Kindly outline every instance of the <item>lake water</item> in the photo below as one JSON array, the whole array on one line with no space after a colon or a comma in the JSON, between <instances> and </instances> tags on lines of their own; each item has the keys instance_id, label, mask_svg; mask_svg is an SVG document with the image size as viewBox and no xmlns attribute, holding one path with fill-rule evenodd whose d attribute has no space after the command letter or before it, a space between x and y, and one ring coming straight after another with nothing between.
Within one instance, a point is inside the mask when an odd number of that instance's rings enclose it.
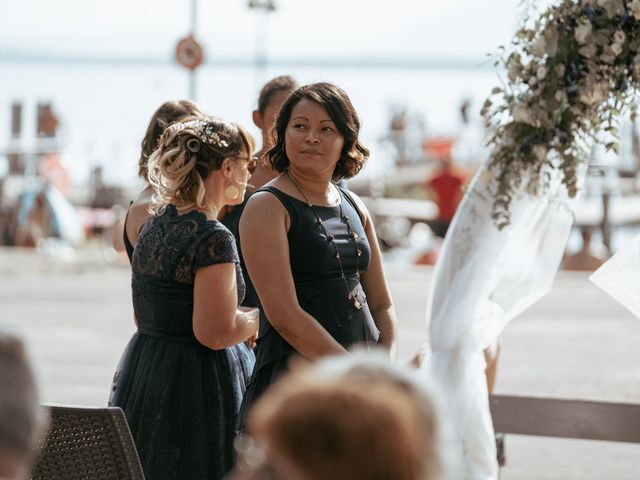
<instances>
[{"instance_id":1,"label":"lake water","mask_svg":"<svg viewBox=\"0 0 640 480\"><path fill-rule=\"evenodd\" d=\"M135 185L140 142L152 113L163 101L188 97L189 75L185 70L172 64L128 65L66 63L0 63L0 147L10 132L10 112L12 101L23 102L23 131L26 138L34 135L37 102L51 102L61 121L60 131L65 151L65 161L76 183L85 182L92 167L102 165L107 183ZM462 100L468 97L472 102L473 121L480 124L479 110L485 98L500 80L492 69L480 66L476 68L322 67L300 66L270 67L258 73L252 66L225 66L205 65L198 71L196 100L206 112L249 126L254 134L258 133L251 123L251 112L255 107L260 86L271 77L282 74L292 74L302 83L324 80L339 84L350 96L362 120L362 139L373 152L367 170L383 169L390 159L392 150L381 141L387 131L393 106L406 105L411 116L424 119L426 135L452 135L459 131L461 123L458 110Z\"/></svg>"}]
</instances>

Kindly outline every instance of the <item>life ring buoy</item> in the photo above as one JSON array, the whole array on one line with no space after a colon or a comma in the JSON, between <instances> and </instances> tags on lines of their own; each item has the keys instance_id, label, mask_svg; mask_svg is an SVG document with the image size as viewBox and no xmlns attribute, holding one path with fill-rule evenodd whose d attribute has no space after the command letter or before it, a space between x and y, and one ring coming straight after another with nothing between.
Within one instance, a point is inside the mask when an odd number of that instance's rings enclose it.
<instances>
[{"instance_id":1,"label":"life ring buoy","mask_svg":"<svg viewBox=\"0 0 640 480\"><path fill-rule=\"evenodd\" d=\"M201 46L193 36L187 36L180 40L177 45L175 54L177 63L190 70L194 70L204 61L204 54Z\"/></svg>"}]
</instances>

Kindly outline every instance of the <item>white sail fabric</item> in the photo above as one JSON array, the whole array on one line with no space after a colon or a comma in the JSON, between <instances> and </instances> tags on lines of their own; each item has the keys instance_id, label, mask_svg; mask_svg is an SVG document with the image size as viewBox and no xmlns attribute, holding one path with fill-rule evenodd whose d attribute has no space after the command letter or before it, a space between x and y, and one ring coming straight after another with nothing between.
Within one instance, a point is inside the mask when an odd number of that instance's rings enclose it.
<instances>
[{"instance_id":1,"label":"white sail fabric","mask_svg":"<svg viewBox=\"0 0 640 480\"><path fill-rule=\"evenodd\" d=\"M447 234L434 271L427 315L431 351L420 372L440 384L454 424L454 432L465 479L496 479L498 470L494 435L489 407L483 350L493 344L508 322L534 303L549 291L560 263L573 221L564 189L557 187L551 196L533 197L523 191L510 205L511 223L499 231L491 217L493 200L491 171L484 167L475 177L462 202Z\"/></svg>"},{"instance_id":2,"label":"white sail fabric","mask_svg":"<svg viewBox=\"0 0 640 480\"><path fill-rule=\"evenodd\" d=\"M608 260L589 277L592 282L629 310L638 318L640 318L640 235L637 235L630 244L620 249Z\"/></svg>"}]
</instances>

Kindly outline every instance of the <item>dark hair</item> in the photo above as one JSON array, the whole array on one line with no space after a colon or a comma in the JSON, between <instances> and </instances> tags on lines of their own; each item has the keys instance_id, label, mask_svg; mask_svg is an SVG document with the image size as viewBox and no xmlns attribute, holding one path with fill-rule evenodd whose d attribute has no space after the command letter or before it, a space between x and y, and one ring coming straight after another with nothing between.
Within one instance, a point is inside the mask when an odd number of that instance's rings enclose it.
<instances>
[{"instance_id":1,"label":"dark hair","mask_svg":"<svg viewBox=\"0 0 640 480\"><path fill-rule=\"evenodd\" d=\"M285 133L294 108L302 99L309 99L319 104L325 108L329 116L344 139L344 143L340 158L337 163L332 176L332 180L337 181L355 176L363 167L369 156L369 150L361 144L358 138L360 123L358 116L348 96L341 88L329 83L321 82L300 87L292 93L282 106L276 120L274 128L276 139L275 145L266 153L274 170L280 173L285 172L289 166L289 159L286 154L285 145Z\"/></svg>"},{"instance_id":2,"label":"dark hair","mask_svg":"<svg viewBox=\"0 0 640 480\"><path fill-rule=\"evenodd\" d=\"M204 115L198 106L194 102L187 100L181 100L179 101L169 101L162 104L153 115L150 121L146 132L141 144L141 153L139 161L139 169L138 174L143 180L148 181L148 169L147 164L152 152L156 149L159 139L166 128L171 124L186 117Z\"/></svg>"},{"instance_id":3,"label":"dark hair","mask_svg":"<svg viewBox=\"0 0 640 480\"><path fill-rule=\"evenodd\" d=\"M204 191L204 181L212 171L220 169L225 158L237 158L244 148L249 162L255 146L253 138L242 126L214 117L205 116L203 117L188 117L177 122L166 128L159 141L158 146L149 159L149 182L154 188L151 210L155 214L163 209L165 205L172 203L181 206L192 206L203 207Z\"/></svg>"},{"instance_id":4,"label":"dark hair","mask_svg":"<svg viewBox=\"0 0 640 480\"><path fill-rule=\"evenodd\" d=\"M288 75L282 75L284 76L279 76L272 79L264 85L260 91L258 101L258 110L262 116L263 115L273 96L280 92L290 92L298 88L298 83L294 78Z\"/></svg>"}]
</instances>

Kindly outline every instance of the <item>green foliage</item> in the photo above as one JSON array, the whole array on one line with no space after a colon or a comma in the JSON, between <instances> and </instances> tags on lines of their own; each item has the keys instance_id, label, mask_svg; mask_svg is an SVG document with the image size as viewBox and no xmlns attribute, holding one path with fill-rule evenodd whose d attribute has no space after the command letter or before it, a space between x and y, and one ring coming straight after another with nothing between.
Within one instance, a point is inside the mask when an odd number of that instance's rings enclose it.
<instances>
[{"instance_id":1,"label":"green foliage","mask_svg":"<svg viewBox=\"0 0 640 480\"><path fill-rule=\"evenodd\" d=\"M570 196L576 196L578 188L576 174L581 164L588 160L591 146L601 131L608 132L605 148L618 153L618 117L628 109L634 119L637 115L640 78L640 0L563 0L543 13L516 33L509 49L501 48L501 54L495 61L507 70L507 83L501 87L495 87L481 109L490 132L488 144L494 147L490 163L496 179L492 217L499 229L510 223L510 204L515 194L521 189L523 179L527 179L527 192L537 195L545 194L552 178L551 170L560 170L560 176Z\"/></svg>"}]
</instances>

